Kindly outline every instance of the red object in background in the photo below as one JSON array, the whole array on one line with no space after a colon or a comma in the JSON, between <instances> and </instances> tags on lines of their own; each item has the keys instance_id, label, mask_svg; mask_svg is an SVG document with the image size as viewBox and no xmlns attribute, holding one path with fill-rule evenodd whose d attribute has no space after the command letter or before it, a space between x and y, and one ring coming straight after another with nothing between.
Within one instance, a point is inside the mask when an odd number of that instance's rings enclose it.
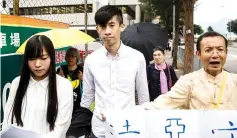
<instances>
[{"instance_id":1,"label":"red object in background","mask_svg":"<svg viewBox=\"0 0 237 138\"><path fill-rule=\"evenodd\" d=\"M66 51L64 50L60 51L56 51L55 56L56 64L65 62Z\"/></svg>"},{"instance_id":2,"label":"red object in background","mask_svg":"<svg viewBox=\"0 0 237 138\"><path fill-rule=\"evenodd\" d=\"M85 54L85 51L81 50L79 50L80 58L81 59L85 59L83 58ZM88 50L88 54L91 54L93 51L94 50Z\"/></svg>"}]
</instances>

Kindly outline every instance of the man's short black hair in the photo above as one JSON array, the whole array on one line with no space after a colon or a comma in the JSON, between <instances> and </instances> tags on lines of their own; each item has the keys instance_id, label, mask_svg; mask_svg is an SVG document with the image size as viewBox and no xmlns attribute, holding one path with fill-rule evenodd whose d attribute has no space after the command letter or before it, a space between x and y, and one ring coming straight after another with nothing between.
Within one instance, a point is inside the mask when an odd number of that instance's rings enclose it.
<instances>
[{"instance_id":1,"label":"man's short black hair","mask_svg":"<svg viewBox=\"0 0 237 138\"><path fill-rule=\"evenodd\" d=\"M225 42L226 50L228 46L228 41L227 40L224 36L217 32L213 31L208 31L210 32L207 32L203 34L198 38L196 46L197 52L198 50L201 54L201 48L200 50L201 42L203 39L204 38L208 37L212 37L219 36L223 38Z\"/></svg>"},{"instance_id":2,"label":"man's short black hair","mask_svg":"<svg viewBox=\"0 0 237 138\"><path fill-rule=\"evenodd\" d=\"M122 11L116 7L111 5L107 5L102 7L95 13L95 19L96 25L101 25L99 26L105 27L109 20L111 20L113 16L116 16L118 21L120 25L124 23L123 22Z\"/></svg>"}]
</instances>

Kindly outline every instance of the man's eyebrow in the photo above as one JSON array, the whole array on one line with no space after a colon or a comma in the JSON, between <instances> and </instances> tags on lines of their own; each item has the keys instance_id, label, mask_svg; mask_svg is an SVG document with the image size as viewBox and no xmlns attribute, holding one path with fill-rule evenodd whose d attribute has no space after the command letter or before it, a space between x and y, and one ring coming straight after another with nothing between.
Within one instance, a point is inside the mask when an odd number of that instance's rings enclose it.
<instances>
[{"instance_id":1,"label":"man's eyebrow","mask_svg":"<svg viewBox=\"0 0 237 138\"><path fill-rule=\"evenodd\" d=\"M214 46L208 45L204 47L205 49L208 48L215 48L216 47L217 48L221 48L226 46L218 45L220 46Z\"/></svg>"},{"instance_id":2,"label":"man's eyebrow","mask_svg":"<svg viewBox=\"0 0 237 138\"><path fill-rule=\"evenodd\" d=\"M115 22L111 21L107 24L115 24Z\"/></svg>"}]
</instances>

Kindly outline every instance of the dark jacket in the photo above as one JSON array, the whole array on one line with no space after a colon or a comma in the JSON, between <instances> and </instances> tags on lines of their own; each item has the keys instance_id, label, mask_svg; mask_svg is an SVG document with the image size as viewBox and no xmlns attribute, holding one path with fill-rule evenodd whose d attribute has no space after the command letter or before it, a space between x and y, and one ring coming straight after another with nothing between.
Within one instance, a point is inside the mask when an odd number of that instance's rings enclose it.
<instances>
[{"instance_id":1,"label":"dark jacket","mask_svg":"<svg viewBox=\"0 0 237 138\"><path fill-rule=\"evenodd\" d=\"M69 136L75 136L77 138L81 136L86 135L86 137L84 138L88 137L91 131L91 125L92 115L93 115L91 111L85 108L81 107L82 108L77 109L72 116L72 121L66 135Z\"/></svg>"},{"instance_id":2,"label":"dark jacket","mask_svg":"<svg viewBox=\"0 0 237 138\"><path fill-rule=\"evenodd\" d=\"M155 63L151 64L147 67L147 74L148 84L150 99L150 101L152 101L158 97L160 95L161 95L160 78L160 70L157 70L155 67ZM165 68L164 71L167 79L168 89L169 90L171 89L169 85L169 81L171 76L172 83L171 87L176 83L178 79L175 73L173 68L167 64L166 70ZM170 73L170 77L169 75Z\"/></svg>"},{"instance_id":3,"label":"dark jacket","mask_svg":"<svg viewBox=\"0 0 237 138\"><path fill-rule=\"evenodd\" d=\"M76 112L74 111L80 108L81 97L82 91L82 82L80 79L80 84L78 85L79 86L73 89L74 95L73 93L74 100L73 113ZM79 71L83 72L83 66L79 65L77 67L71 74L68 69L68 65L62 65L61 67L66 78L68 78L68 74L70 77L72 82L73 81L79 79L78 76ZM57 71L58 74L59 70L59 68Z\"/></svg>"}]
</instances>

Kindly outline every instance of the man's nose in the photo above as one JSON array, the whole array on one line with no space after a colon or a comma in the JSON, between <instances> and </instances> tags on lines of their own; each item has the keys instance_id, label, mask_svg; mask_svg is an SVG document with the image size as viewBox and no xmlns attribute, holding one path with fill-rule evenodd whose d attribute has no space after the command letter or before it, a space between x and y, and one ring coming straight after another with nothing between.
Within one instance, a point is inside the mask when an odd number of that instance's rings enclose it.
<instances>
[{"instance_id":1,"label":"man's nose","mask_svg":"<svg viewBox=\"0 0 237 138\"><path fill-rule=\"evenodd\" d=\"M217 50L213 50L212 53L212 57L219 57L219 51Z\"/></svg>"},{"instance_id":2,"label":"man's nose","mask_svg":"<svg viewBox=\"0 0 237 138\"><path fill-rule=\"evenodd\" d=\"M106 27L105 30L105 35L110 35L111 34L111 30L110 27Z\"/></svg>"}]
</instances>

